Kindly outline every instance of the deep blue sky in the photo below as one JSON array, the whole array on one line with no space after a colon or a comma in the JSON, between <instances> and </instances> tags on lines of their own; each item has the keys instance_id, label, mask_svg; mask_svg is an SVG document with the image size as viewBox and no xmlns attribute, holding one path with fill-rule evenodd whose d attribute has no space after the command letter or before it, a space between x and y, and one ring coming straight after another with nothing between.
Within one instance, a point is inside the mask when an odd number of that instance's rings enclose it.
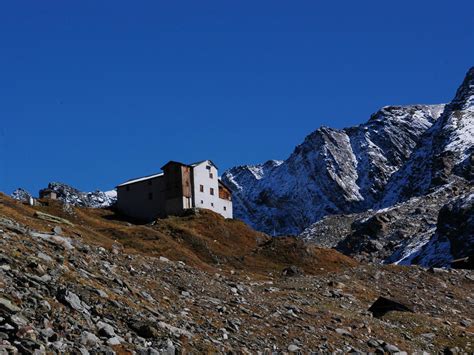
<instances>
[{"instance_id":1,"label":"deep blue sky","mask_svg":"<svg viewBox=\"0 0 474 355\"><path fill-rule=\"evenodd\" d=\"M64 181L83 190L108 189L125 179L156 172L168 160L193 161L210 158L223 170L235 165L262 162L268 159L284 159L305 136L323 124L338 128L363 122L380 107L391 104L436 103L450 101L468 68L474 64L474 4L473 0L445 1L212 1L84 1L35 1L4 1L0 6L0 191L9 192L20 185L35 193L50 181Z\"/></svg>"}]
</instances>

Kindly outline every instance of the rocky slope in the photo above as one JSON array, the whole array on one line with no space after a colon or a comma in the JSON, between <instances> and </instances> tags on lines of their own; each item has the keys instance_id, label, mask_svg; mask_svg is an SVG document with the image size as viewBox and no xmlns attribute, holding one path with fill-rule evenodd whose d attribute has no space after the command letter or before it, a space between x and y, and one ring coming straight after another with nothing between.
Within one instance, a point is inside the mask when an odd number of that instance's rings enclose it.
<instances>
[{"instance_id":1,"label":"rocky slope","mask_svg":"<svg viewBox=\"0 0 474 355\"><path fill-rule=\"evenodd\" d=\"M472 255L472 235L473 227L472 220L473 210L469 198L472 194L472 187L464 181L459 181L442 187L426 195L415 197L390 207L378 210L371 210L358 214L329 216L309 227L301 234L302 240L327 247L333 247L344 253L366 262L373 262L394 263L404 265L418 264L425 266L450 266L452 260Z\"/></svg>"},{"instance_id":2,"label":"rocky slope","mask_svg":"<svg viewBox=\"0 0 474 355\"><path fill-rule=\"evenodd\" d=\"M385 186L394 172L398 171L407 160L423 135L439 117L445 105L415 105L413 106L388 106L373 114L368 122L359 126L339 130L323 127L310 134L301 145L297 146L289 158L283 162L271 161L259 166L242 166L230 169L223 176L224 181L234 191L234 206L235 216L242 219L257 229L268 233L285 234L298 234L306 227L325 216L332 214L358 212L369 208L381 198Z\"/></svg>"},{"instance_id":3,"label":"rocky slope","mask_svg":"<svg viewBox=\"0 0 474 355\"><path fill-rule=\"evenodd\" d=\"M32 208L0 194L0 353L72 353L145 354L193 352L325 352L369 352L426 351L473 352L474 273L466 270L446 270L358 264L332 250L317 249L292 238L271 238L248 228L241 222L225 220L212 212L157 221L148 225L134 225L122 220L110 210L78 208L64 210L58 201ZM378 303L387 313L376 311ZM401 303L391 304L387 299Z\"/></svg>"},{"instance_id":4,"label":"rocky slope","mask_svg":"<svg viewBox=\"0 0 474 355\"><path fill-rule=\"evenodd\" d=\"M117 195L116 191L114 190L104 192L97 190L93 192L84 192L80 191L75 188L63 183L57 182L50 182L46 189L52 190L56 192L58 200L62 201L67 204L74 206L97 208L110 207L116 203ZM21 201L27 202L32 195L24 189L20 188L11 193L12 198Z\"/></svg>"}]
</instances>

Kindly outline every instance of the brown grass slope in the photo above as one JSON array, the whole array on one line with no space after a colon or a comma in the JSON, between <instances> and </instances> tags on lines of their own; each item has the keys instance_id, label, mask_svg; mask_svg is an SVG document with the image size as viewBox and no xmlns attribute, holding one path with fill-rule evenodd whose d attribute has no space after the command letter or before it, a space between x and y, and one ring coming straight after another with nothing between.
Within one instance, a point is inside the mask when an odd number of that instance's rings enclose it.
<instances>
[{"instance_id":1,"label":"brown grass slope","mask_svg":"<svg viewBox=\"0 0 474 355\"><path fill-rule=\"evenodd\" d=\"M258 274L280 272L286 267L294 265L310 274L339 270L357 265L355 261L333 250L307 245L297 238L272 238L265 234L255 231L241 221L226 219L210 211L203 210L198 213L182 217L172 217L157 220L152 224L143 225L133 224L122 219L111 210L101 209L75 208L68 210L59 201L43 201L43 206L28 206L14 200L4 194L0 194L0 215L11 218L36 230L48 232L56 225L35 217L36 210L69 220L75 226L61 225L65 235L72 237L83 238L86 242L110 249L114 245L119 245L127 253L155 256L162 256L176 261L180 260L190 265L209 271L220 269L236 269Z\"/></svg>"}]
</instances>

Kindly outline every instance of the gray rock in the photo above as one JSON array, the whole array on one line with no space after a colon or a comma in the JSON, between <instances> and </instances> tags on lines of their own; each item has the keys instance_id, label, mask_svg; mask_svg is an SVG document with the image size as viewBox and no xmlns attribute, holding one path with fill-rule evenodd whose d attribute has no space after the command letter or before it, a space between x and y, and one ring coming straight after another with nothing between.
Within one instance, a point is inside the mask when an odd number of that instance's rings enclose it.
<instances>
[{"instance_id":1,"label":"gray rock","mask_svg":"<svg viewBox=\"0 0 474 355\"><path fill-rule=\"evenodd\" d=\"M111 346L121 345L119 344L121 344L121 339L119 337L115 336L113 337L112 337L107 340L107 344Z\"/></svg>"},{"instance_id":2,"label":"gray rock","mask_svg":"<svg viewBox=\"0 0 474 355\"><path fill-rule=\"evenodd\" d=\"M81 344L89 348L91 348L95 347L100 343L100 339L94 334L87 331L84 331L81 335Z\"/></svg>"},{"instance_id":3,"label":"gray rock","mask_svg":"<svg viewBox=\"0 0 474 355\"><path fill-rule=\"evenodd\" d=\"M21 309L9 300L5 298L1 297L0 298L0 309L2 309L12 313L16 313L20 311L21 311Z\"/></svg>"},{"instance_id":4,"label":"gray rock","mask_svg":"<svg viewBox=\"0 0 474 355\"><path fill-rule=\"evenodd\" d=\"M157 323L159 327L168 331L174 335L178 337L183 336L185 336L189 338L191 338L194 336L189 331L176 327L162 321L161 321Z\"/></svg>"},{"instance_id":5,"label":"gray rock","mask_svg":"<svg viewBox=\"0 0 474 355\"><path fill-rule=\"evenodd\" d=\"M115 336L115 331L113 327L111 325L101 321L100 320L97 324L97 328L99 329L99 335L104 336L108 338L111 338Z\"/></svg>"},{"instance_id":6,"label":"gray rock","mask_svg":"<svg viewBox=\"0 0 474 355\"><path fill-rule=\"evenodd\" d=\"M52 343L52 347L58 352L61 353L65 353L67 351L68 345L63 342L64 341L59 340Z\"/></svg>"},{"instance_id":7,"label":"gray rock","mask_svg":"<svg viewBox=\"0 0 474 355\"><path fill-rule=\"evenodd\" d=\"M433 333L424 333L420 335L422 336L420 337L422 337L428 340L432 340L434 339L436 335Z\"/></svg>"},{"instance_id":8,"label":"gray rock","mask_svg":"<svg viewBox=\"0 0 474 355\"><path fill-rule=\"evenodd\" d=\"M22 327L26 326L29 322L25 317L20 314L14 314L10 316L10 322L17 326L18 327Z\"/></svg>"},{"instance_id":9,"label":"gray rock","mask_svg":"<svg viewBox=\"0 0 474 355\"><path fill-rule=\"evenodd\" d=\"M387 352L392 354L395 353L399 353L400 351L400 349L394 345L386 343L383 347L383 349Z\"/></svg>"},{"instance_id":10,"label":"gray rock","mask_svg":"<svg viewBox=\"0 0 474 355\"><path fill-rule=\"evenodd\" d=\"M88 355L90 354L88 350L86 349L87 348L81 347L79 349L80 354L83 355Z\"/></svg>"},{"instance_id":11,"label":"gray rock","mask_svg":"<svg viewBox=\"0 0 474 355\"><path fill-rule=\"evenodd\" d=\"M382 343L375 339L368 339L370 340L366 343L371 347L376 348L380 346L381 344L382 346Z\"/></svg>"},{"instance_id":12,"label":"gray rock","mask_svg":"<svg viewBox=\"0 0 474 355\"><path fill-rule=\"evenodd\" d=\"M165 353L167 355L175 355L176 353L176 348L173 343L169 338L167 341L167 345Z\"/></svg>"},{"instance_id":13,"label":"gray rock","mask_svg":"<svg viewBox=\"0 0 474 355\"><path fill-rule=\"evenodd\" d=\"M300 350L300 349L297 345L293 344L290 344L288 347L288 351L291 352L296 352Z\"/></svg>"},{"instance_id":14,"label":"gray rock","mask_svg":"<svg viewBox=\"0 0 474 355\"><path fill-rule=\"evenodd\" d=\"M336 328L335 330L338 334L346 336L353 337L353 336L348 330L341 328Z\"/></svg>"},{"instance_id":15,"label":"gray rock","mask_svg":"<svg viewBox=\"0 0 474 355\"><path fill-rule=\"evenodd\" d=\"M56 297L59 301L63 303L80 312L84 313L89 314L89 311L90 307L81 301L79 297L71 291L63 289L60 289L57 294Z\"/></svg>"},{"instance_id":16,"label":"gray rock","mask_svg":"<svg viewBox=\"0 0 474 355\"><path fill-rule=\"evenodd\" d=\"M104 291L100 289L97 289L95 290L99 296L103 298L107 298L109 297L107 293Z\"/></svg>"},{"instance_id":17,"label":"gray rock","mask_svg":"<svg viewBox=\"0 0 474 355\"><path fill-rule=\"evenodd\" d=\"M53 260L50 256L40 251L40 252L37 253L37 257L43 260L44 261L48 262L52 262Z\"/></svg>"}]
</instances>

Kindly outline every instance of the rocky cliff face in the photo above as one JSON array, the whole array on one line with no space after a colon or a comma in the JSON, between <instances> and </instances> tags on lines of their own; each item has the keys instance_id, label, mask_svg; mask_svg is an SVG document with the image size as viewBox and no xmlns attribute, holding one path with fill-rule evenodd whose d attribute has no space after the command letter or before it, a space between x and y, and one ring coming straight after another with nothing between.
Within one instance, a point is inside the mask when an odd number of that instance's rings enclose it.
<instances>
[{"instance_id":1,"label":"rocky cliff face","mask_svg":"<svg viewBox=\"0 0 474 355\"><path fill-rule=\"evenodd\" d=\"M474 192L470 192L456 199L443 207L438 215L437 228L438 233L449 240L451 253L455 259L474 256Z\"/></svg>"},{"instance_id":2,"label":"rocky cliff face","mask_svg":"<svg viewBox=\"0 0 474 355\"><path fill-rule=\"evenodd\" d=\"M408 159L422 136L439 117L445 105L415 105L413 106L388 106L373 114L367 123L354 127L339 130L323 127L308 135L302 144L298 146L286 161L270 161L262 165L233 167L223 175L224 181L234 190L234 206L235 216L242 219L257 229L273 234L297 234L309 225L327 215L362 211L373 206L375 202L380 200L385 186L394 172L398 171Z\"/></svg>"},{"instance_id":3,"label":"rocky cliff face","mask_svg":"<svg viewBox=\"0 0 474 355\"><path fill-rule=\"evenodd\" d=\"M459 179L423 196L418 196L386 208L378 210L369 210L362 213L342 216L329 216L307 228L301 235L305 241L323 246L332 247L363 262L390 263L405 265L417 264L428 267L433 266L449 266L452 260L470 255L473 243L472 236L473 227L472 220L469 216L472 212L472 205L467 197L471 194L472 186L464 180Z\"/></svg>"},{"instance_id":4,"label":"rocky cliff face","mask_svg":"<svg viewBox=\"0 0 474 355\"><path fill-rule=\"evenodd\" d=\"M452 174L462 176L471 181L473 177L474 127L474 68L471 67L451 103L447 105L442 115L436 122L423 136L417 148L404 166L391 178L382 201L382 205L388 206L407 199L413 196L425 194L429 191L449 182Z\"/></svg>"}]
</instances>

